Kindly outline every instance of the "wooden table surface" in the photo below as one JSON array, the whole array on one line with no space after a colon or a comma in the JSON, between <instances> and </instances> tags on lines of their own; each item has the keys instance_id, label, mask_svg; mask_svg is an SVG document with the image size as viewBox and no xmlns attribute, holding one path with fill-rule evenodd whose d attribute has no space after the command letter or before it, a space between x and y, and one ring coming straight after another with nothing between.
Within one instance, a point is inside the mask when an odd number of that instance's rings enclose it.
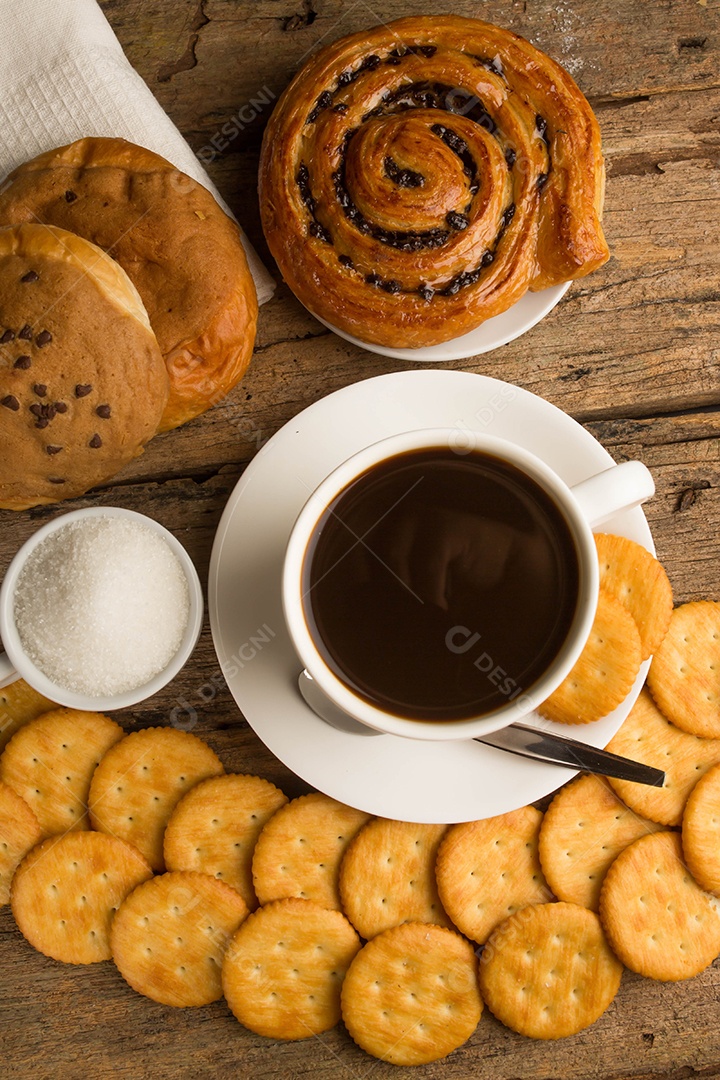
<instances>
[{"instance_id":1,"label":"wooden table surface","mask_svg":"<svg viewBox=\"0 0 720 1080\"><path fill-rule=\"evenodd\" d=\"M272 103L305 58L319 45L393 16L451 11L503 24L528 37L569 69L593 105L601 125L608 168L605 225L613 257L599 272L575 284L554 311L521 339L483 356L448 366L504 379L545 397L583 423L618 460L638 456L652 469L658 490L646 513L678 601L720 597L720 157L720 0L458 0L451 6L425 0L386 0L382 7L360 0L104 0L102 6L133 65L190 142L265 259L255 194L259 146ZM569 1078L679 1078L720 1076L720 962L686 984L658 983L626 973L616 1001L594 1027L558 1043L534 1042L511 1033L486 1012L469 1044L442 1062L406 1071L376 1061L357 1049L341 1026L321 1038L285 1044L259 1038L239 1026L223 1003L183 1011L158 1005L130 991L110 962L78 969L48 961L23 941L6 907L0 914L0 1074L36 1080L111 1077L192 1078L209 1076L272 1080L416 1076L436 1080L476 1076L492 1080ZM321 327L280 284L275 298L261 309L256 354L245 379L228 399L184 428L154 439L144 456L99 492L61 507L116 504L148 512L185 542L205 580L213 536L232 486L262 444L298 412L327 393L359 380L412 366L363 353ZM119 717L128 729L166 723L183 700L197 710L195 733L208 740L228 769L265 775L294 797L308 789L262 745L239 713L221 678L207 624L193 661L164 693ZM22 541L60 508L0 515L0 573ZM242 127L231 140L221 129L235 116ZM218 692L207 701L214 675Z\"/></svg>"}]
</instances>

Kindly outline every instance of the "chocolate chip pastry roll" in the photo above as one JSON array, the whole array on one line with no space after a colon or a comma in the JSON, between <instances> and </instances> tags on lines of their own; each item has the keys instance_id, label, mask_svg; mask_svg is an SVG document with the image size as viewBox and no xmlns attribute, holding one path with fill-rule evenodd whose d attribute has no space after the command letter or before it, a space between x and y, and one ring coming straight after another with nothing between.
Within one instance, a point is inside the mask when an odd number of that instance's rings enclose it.
<instances>
[{"instance_id":1,"label":"chocolate chip pastry roll","mask_svg":"<svg viewBox=\"0 0 720 1080\"><path fill-rule=\"evenodd\" d=\"M601 224L604 177L599 128L588 103L566 70L515 33L476 20L446 16L407 18L338 40L311 58L283 93L266 130L260 164L260 204L266 239L284 277L299 299L319 317L367 342L396 347L420 347L445 341L471 330L514 304L528 289L537 290L588 274L609 258Z\"/></svg>"}]
</instances>

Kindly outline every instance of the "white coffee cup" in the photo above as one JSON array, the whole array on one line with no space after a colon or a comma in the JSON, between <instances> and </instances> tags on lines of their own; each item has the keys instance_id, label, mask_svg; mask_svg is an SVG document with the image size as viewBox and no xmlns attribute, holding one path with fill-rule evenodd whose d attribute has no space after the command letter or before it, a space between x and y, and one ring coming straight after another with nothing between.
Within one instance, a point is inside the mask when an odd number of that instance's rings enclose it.
<instances>
[{"instance_id":1,"label":"white coffee cup","mask_svg":"<svg viewBox=\"0 0 720 1080\"><path fill-rule=\"evenodd\" d=\"M166 529L153 519L134 511L118 507L91 507L74 511L58 516L43 526L26 541L13 558L0 588L0 634L5 652L0 652L0 689L21 678L37 691L57 704L80 710L106 711L128 707L146 699L159 691L181 670L195 648L202 627L203 615L202 589L194 564L182 544ZM31 553L50 535L74 521L91 517L122 518L141 523L162 537L178 560L188 585L189 601L188 620L179 648L164 669L148 681L130 690L110 696L91 696L57 685L33 662L24 650L14 619L15 591L21 573Z\"/></svg>"},{"instance_id":2,"label":"white coffee cup","mask_svg":"<svg viewBox=\"0 0 720 1080\"><path fill-rule=\"evenodd\" d=\"M440 428L405 432L379 441L354 454L327 476L309 497L295 522L286 549L282 582L283 608L290 636L302 665L329 702L348 716L378 732L425 740L448 740L477 738L525 718L559 686L577 661L589 635L596 609L599 585L599 566L592 528L619 512L639 505L654 494L654 480L645 465L637 460L615 465L572 487L541 459L512 442L482 433ZM453 449L459 454L482 453L508 463L532 479L548 494L566 522L577 553L579 581L575 615L559 652L532 686L488 713L466 719L437 720L413 719L391 713L360 696L327 665L307 621L303 599L304 567L323 513L344 489L367 471L389 459L413 451L435 448Z\"/></svg>"}]
</instances>

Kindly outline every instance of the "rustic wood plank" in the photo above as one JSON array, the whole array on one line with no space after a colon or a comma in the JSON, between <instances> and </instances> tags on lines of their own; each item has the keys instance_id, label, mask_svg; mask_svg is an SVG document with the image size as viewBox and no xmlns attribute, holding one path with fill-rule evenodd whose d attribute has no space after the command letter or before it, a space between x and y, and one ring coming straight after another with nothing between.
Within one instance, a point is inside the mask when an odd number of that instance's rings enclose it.
<instances>
[{"instance_id":1,"label":"rustic wood plank","mask_svg":"<svg viewBox=\"0 0 720 1080\"><path fill-rule=\"evenodd\" d=\"M231 114L266 84L278 93L310 52L344 35L408 14L436 14L445 11L480 18L505 26L526 37L564 64L589 96L620 96L666 92L668 88L704 89L719 83L716 62L720 25L714 0L704 5L692 0L678 0L639 7L635 0L598 4L488 0L480 10L474 0L457 0L451 5L439 5L431 0L418 0L410 6L400 0L388 0L380 7L367 2L342 3L317 0L308 7L317 16L309 22L291 18L304 12L303 0L263 0L249 5L230 0L152 0L102 0L102 5L130 58L184 130L204 130ZM208 92L198 95L198 79L204 80ZM217 70L224 72L222 82L215 77ZM178 73L167 75L174 64Z\"/></svg>"},{"instance_id":2,"label":"rustic wood plank","mask_svg":"<svg viewBox=\"0 0 720 1080\"><path fill-rule=\"evenodd\" d=\"M311 1043L282 1044L257 1038L239 1026L222 1003L198 1010L172 1010L134 995L109 963L85 969L65 968L35 953L20 936L7 909L0 914L0 1015L6 1060L13 1060L13 1075L79 1080L90 1070L93 1077L146 1075L188 1078L206 1074L270 1078L362 1076L372 1065L340 1028ZM650 1077L672 1077L676 1070L694 1068L700 1076L710 1062L720 1062L716 999L720 989L720 964L698 978L678 985L654 983L626 973L617 1001L595 1027L550 1047L513 1035L486 1014L468 1045L445 1062L423 1068L422 1075L432 1080L481 1074L489 1080L522 1076L525 1080ZM720 471L718 424L712 412L681 416L595 421L587 426L619 460L640 456L654 471L658 492L647 511L660 556L667 565L678 601L707 597L720 599ZM146 704L118 715L127 730L176 720L212 744L229 769L263 774L294 797L308 788L268 752L240 716L222 680L207 626L195 656L174 683ZM229 467L204 480L174 479L161 483L128 484L91 502L113 502L119 492L122 504L151 514L176 533L187 546L204 579L215 527L239 470ZM53 509L30 515L0 515L3 569L13 550ZM385 1078L398 1075L397 1070L377 1063L372 1075Z\"/></svg>"}]
</instances>

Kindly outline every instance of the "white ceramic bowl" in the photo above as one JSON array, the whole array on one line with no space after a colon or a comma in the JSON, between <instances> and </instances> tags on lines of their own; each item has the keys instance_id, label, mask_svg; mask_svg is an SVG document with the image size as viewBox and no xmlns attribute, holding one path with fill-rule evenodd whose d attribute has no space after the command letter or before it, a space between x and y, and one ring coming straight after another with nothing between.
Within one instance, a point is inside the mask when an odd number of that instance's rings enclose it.
<instances>
[{"instance_id":1,"label":"white ceramic bowl","mask_svg":"<svg viewBox=\"0 0 720 1080\"><path fill-rule=\"evenodd\" d=\"M0 687L21 677L39 692L51 700L69 708L92 711L109 711L134 705L154 695L176 676L192 654L200 634L203 618L203 595L198 575L190 556L175 536L155 520L137 512L118 507L90 507L60 515L43 526L25 542L11 562L0 589L0 631L6 655L0 654ZM92 697L56 685L28 658L23 649L13 616L14 594L19 575L30 553L52 533L72 522L89 517L118 517L142 523L163 538L177 558L187 581L189 596L188 621L179 648L167 666L146 683L117 695Z\"/></svg>"}]
</instances>

